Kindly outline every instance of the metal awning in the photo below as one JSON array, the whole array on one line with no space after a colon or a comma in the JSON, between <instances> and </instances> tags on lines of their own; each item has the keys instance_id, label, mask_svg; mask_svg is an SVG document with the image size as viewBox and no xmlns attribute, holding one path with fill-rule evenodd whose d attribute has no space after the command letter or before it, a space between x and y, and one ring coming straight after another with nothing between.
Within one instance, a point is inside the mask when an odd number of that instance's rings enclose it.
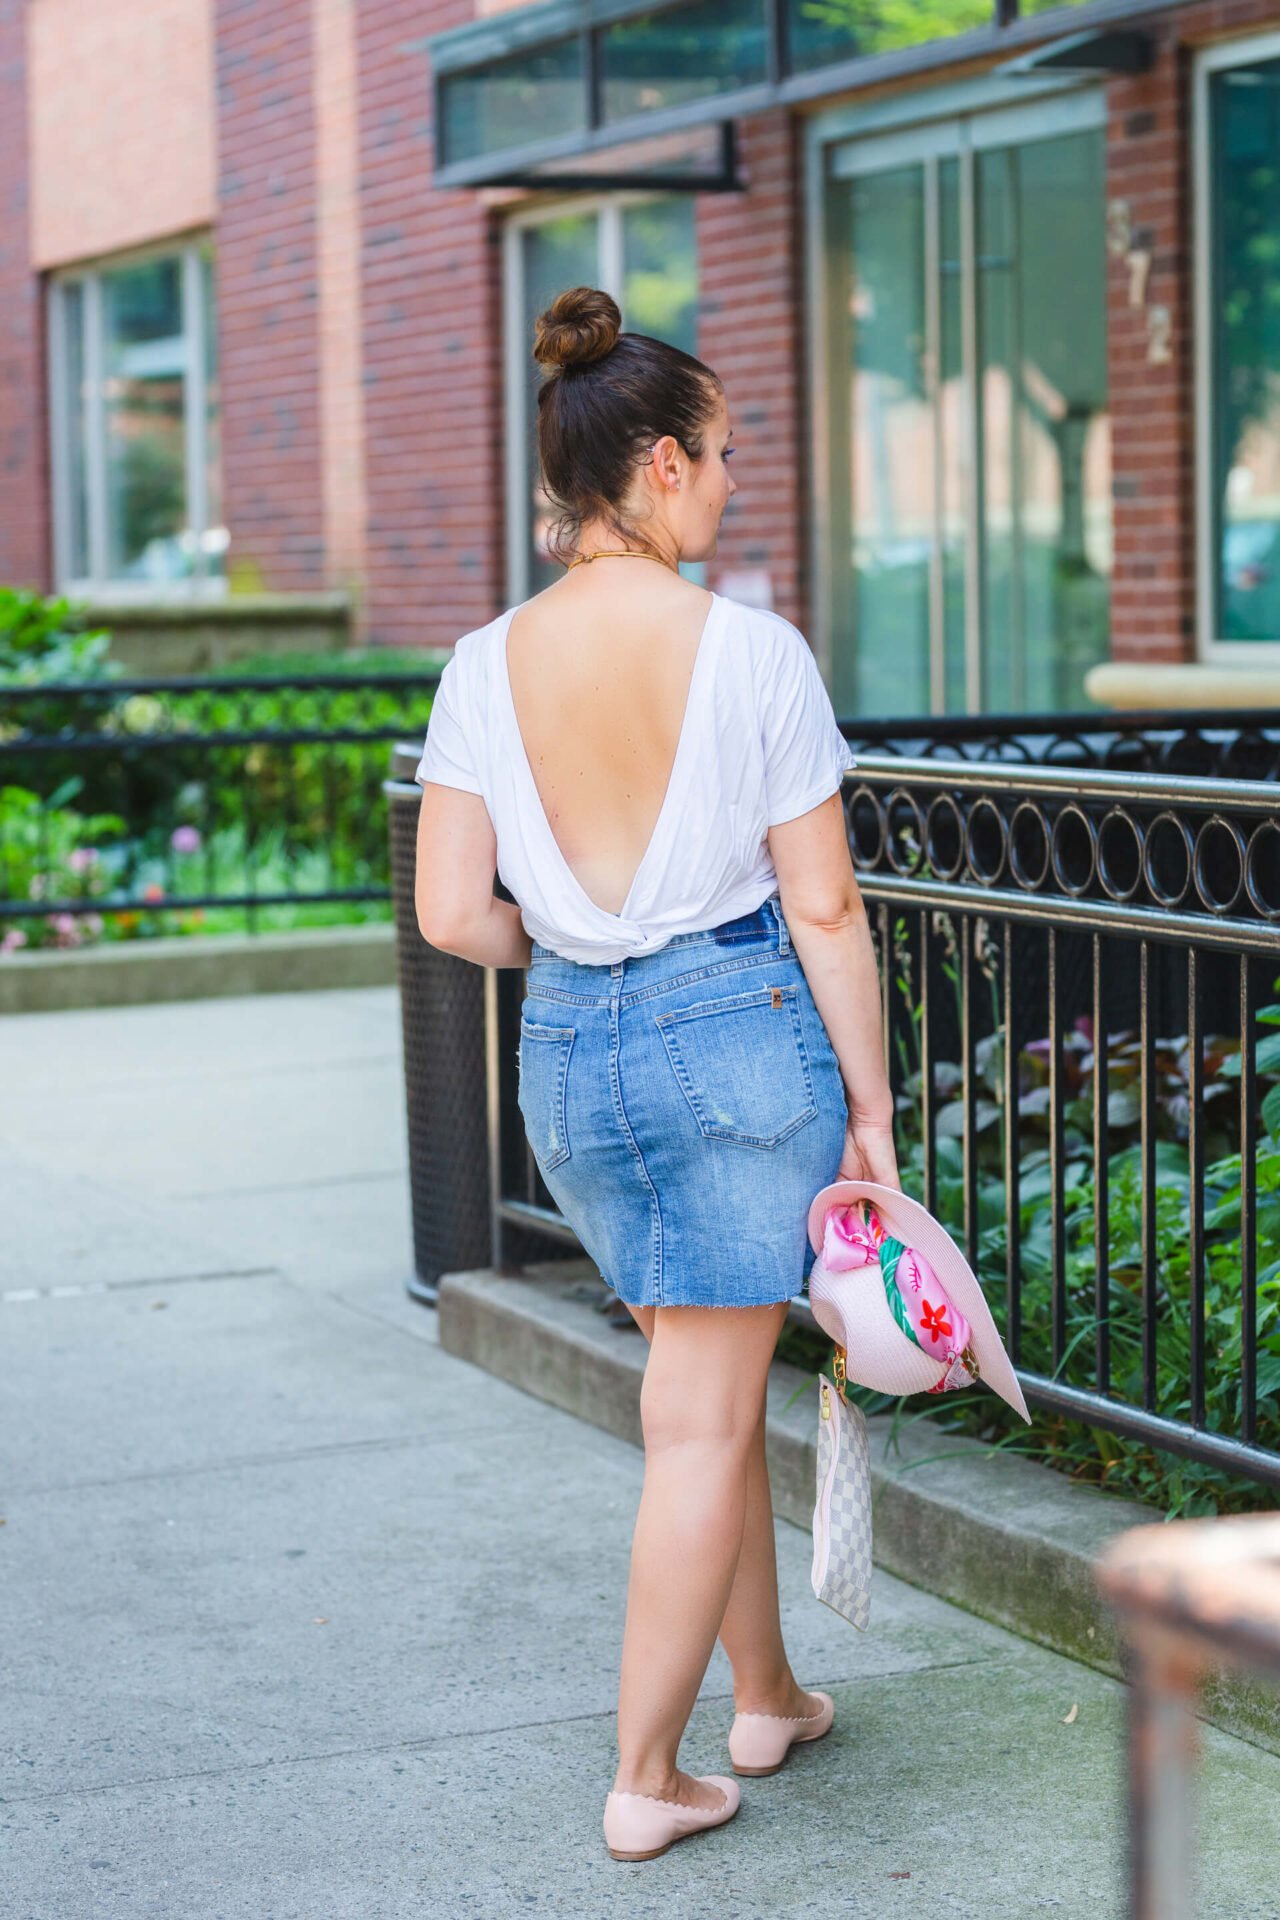
<instances>
[{"instance_id":1,"label":"metal awning","mask_svg":"<svg viewBox=\"0 0 1280 1920\"><path fill-rule=\"evenodd\" d=\"M654 187L702 191L735 186L732 121L772 106L799 104L899 76L919 74L985 55L1009 55L1001 69L1020 93L1064 67L1084 81L1143 58L1140 34L1105 29L1192 0L1076 0L1033 14L1033 0L948 0L952 31L939 36L934 9L932 38L913 37L910 16L874 0L666 0L539 0L412 43L430 57L435 98L435 183L444 186L476 185ZM651 157L656 139L667 142L660 162ZM1054 40L1068 22L1078 32Z\"/></svg>"}]
</instances>

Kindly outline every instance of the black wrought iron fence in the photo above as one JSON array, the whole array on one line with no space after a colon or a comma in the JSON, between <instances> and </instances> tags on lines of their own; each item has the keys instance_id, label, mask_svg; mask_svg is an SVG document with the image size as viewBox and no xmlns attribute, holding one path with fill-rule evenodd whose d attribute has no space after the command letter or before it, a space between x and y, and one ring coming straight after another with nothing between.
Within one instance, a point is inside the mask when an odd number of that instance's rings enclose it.
<instances>
[{"instance_id":1,"label":"black wrought iron fence","mask_svg":"<svg viewBox=\"0 0 1280 1920\"><path fill-rule=\"evenodd\" d=\"M160 932L219 922L259 930L278 908L388 911L389 875L383 787L389 742L423 735L438 672L293 676L158 678L0 688L0 935L11 942L20 927L31 944L63 945L138 925Z\"/></svg>"},{"instance_id":2,"label":"black wrought iron fence","mask_svg":"<svg viewBox=\"0 0 1280 1920\"><path fill-rule=\"evenodd\" d=\"M1013 762L1230 779L1280 780L1280 715L1273 709L1138 711L1119 714L1092 712L1046 715L996 715L933 717L916 723L900 720L842 722L843 730L854 747L912 757Z\"/></svg>"},{"instance_id":3,"label":"black wrought iron fence","mask_svg":"<svg viewBox=\"0 0 1280 1920\"><path fill-rule=\"evenodd\" d=\"M864 752L844 792L851 849L878 942L903 1179L957 1234L984 1282L1031 1404L1280 1487L1280 793L1268 783L1030 763L1016 765L1003 750L981 760ZM522 976L490 976L490 1130L496 1258L517 1258L524 1235L577 1245L546 1193L524 1139L514 1092ZM1137 728L1128 739L1148 757L1164 747ZM964 745L1010 744L976 727Z\"/></svg>"}]
</instances>

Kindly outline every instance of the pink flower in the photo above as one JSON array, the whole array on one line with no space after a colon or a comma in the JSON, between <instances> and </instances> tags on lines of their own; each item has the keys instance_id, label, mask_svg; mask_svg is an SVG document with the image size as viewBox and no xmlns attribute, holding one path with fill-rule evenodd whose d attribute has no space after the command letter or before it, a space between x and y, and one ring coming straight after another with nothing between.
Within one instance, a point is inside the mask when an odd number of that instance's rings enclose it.
<instances>
[{"instance_id":1,"label":"pink flower","mask_svg":"<svg viewBox=\"0 0 1280 1920\"><path fill-rule=\"evenodd\" d=\"M55 944L60 947L74 947L81 944L81 932L75 915L65 913L49 916L47 923L53 930L55 935Z\"/></svg>"},{"instance_id":2,"label":"pink flower","mask_svg":"<svg viewBox=\"0 0 1280 1920\"><path fill-rule=\"evenodd\" d=\"M165 898L165 890L157 883L150 883L142 889L142 898L146 900L159 900Z\"/></svg>"},{"instance_id":3,"label":"pink flower","mask_svg":"<svg viewBox=\"0 0 1280 1920\"><path fill-rule=\"evenodd\" d=\"M67 865L72 872L81 873L89 870L99 863L99 855L96 848L74 848L67 857Z\"/></svg>"},{"instance_id":4,"label":"pink flower","mask_svg":"<svg viewBox=\"0 0 1280 1920\"><path fill-rule=\"evenodd\" d=\"M104 926L103 916L94 913L81 916L81 923L86 935L98 936L102 933Z\"/></svg>"},{"instance_id":5,"label":"pink flower","mask_svg":"<svg viewBox=\"0 0 1280 1920\"><path fill-rule=\"evenodd\" d=\"M951 1325L946 1318L948 1307L947 1303L941 1303L936 1306L931 1305L926 1298L921 1300L921 1327L931 1338L935 1339L942 1335L949 1335L952 1330Z\"/></svg>"},{"instance_id":6,"label":"pink flower","mask_svg":"<svg viewBox=\"0 0 1280 1920\"><path fill-rule=\"evenodd\" d=\"M28 944L29 937L26 931L18 926L8 930L0 939L0 953L5 953L16 950Z\"/></svg>"},{"instance_id":7,"label":"pink flower","mask_svg":"<svg viewBox=\"0 0 1280 1920\"><path fill-rule=\"evenodd\" d=\"M170 845L175 852L184 853L193 853L199 850L202 843L200 832L194 825L183 824L175 828L171 836Z\"/></svg>"}]
</instances>

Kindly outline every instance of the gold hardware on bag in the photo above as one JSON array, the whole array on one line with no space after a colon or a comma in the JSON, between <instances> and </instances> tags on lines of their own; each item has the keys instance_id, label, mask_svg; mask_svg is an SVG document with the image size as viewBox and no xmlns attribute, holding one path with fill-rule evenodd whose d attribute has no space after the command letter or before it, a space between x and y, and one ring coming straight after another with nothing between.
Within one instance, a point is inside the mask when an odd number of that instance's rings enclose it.
<instances>
[{"instance_id":1,"label":"gold hardware on bag","mask_svg":"<svg viewBox=\"0 0 1280 1920\"><path fill-rule=\"evenodd\" d=\"M780 1008L783 1003L783 998L782 989L775 987L771 989L771 1004L773 1008Z\"/></svg>"},{"instance_id":2,"label":"gold hardware on bag","mask_svg":"<svg viewBox=\"0 0 1280 1920\"><path fill-rule=\"evenodd\" d=\"M820 1415L823 1420L830 1420L830 1411L828 1382L824 1379L822 1383L822 1389Z\"/></svg>"},{"instance_id":3,"label":"gold hardware on bag","mask_svg":"<svg viewBox=\"0 0 1280 1920\"><path fill-rule=\"evenodd\" d=\"M842 1346L836 1345L834 1351L834 1371L836 1387L842 1399L846 1399L846 1351Z\"/></svg>"}]
</instances>

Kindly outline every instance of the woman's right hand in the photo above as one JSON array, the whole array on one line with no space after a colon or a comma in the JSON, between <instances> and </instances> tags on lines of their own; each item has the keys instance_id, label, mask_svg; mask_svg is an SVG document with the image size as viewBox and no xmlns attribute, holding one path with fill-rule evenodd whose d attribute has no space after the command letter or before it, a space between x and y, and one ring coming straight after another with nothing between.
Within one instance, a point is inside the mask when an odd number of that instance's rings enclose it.
<instances>
[{"instance_id":1,"label":"woman's right hand","mask_svg":"<svg viewBox=\"0 0 1280 1920\"><path fill-rule=\"evenodd\" d=\"M866 1180L901 1192L892 1124L871 1124L849 1116L838 1177L842 1179Z\"/></svg>"}]
</instances>

